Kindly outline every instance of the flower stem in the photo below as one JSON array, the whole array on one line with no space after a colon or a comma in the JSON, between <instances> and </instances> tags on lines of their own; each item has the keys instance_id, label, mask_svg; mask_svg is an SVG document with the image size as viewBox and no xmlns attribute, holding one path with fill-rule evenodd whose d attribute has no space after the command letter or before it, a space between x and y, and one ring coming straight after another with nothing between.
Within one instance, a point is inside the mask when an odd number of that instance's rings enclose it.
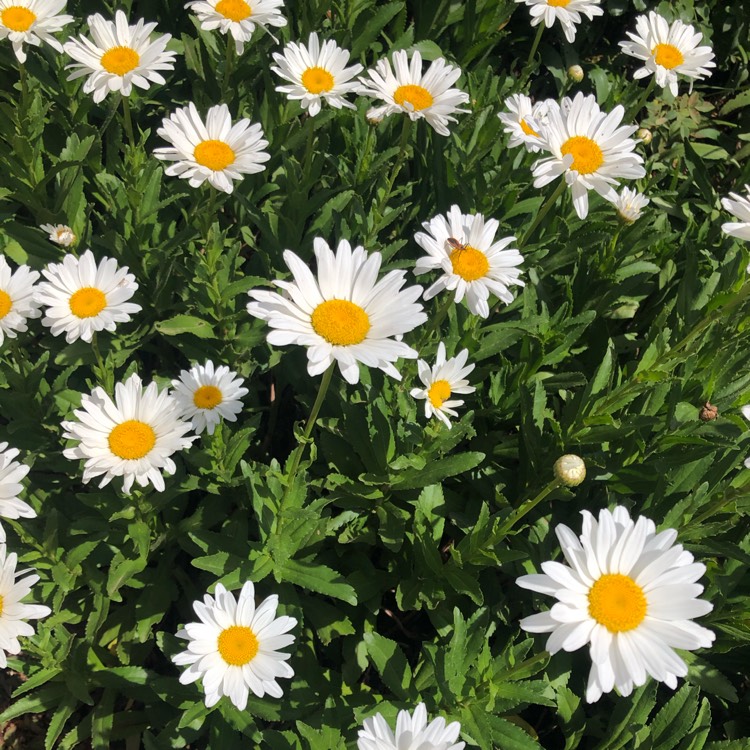
<instances>
[{"instance_id":1,"label":"flower stem","mask_svg":"<svg viewBox=\"0 0 750 750\"><path fill-rule=\"evenodd\" d=\"M531 74L534 63L534 58L540 42L545 27L544 20L538 26L537 32L535 37L527 60L519 82L519 88L523 88Z\"/></svg>"},{"instance_id":2,"label":"flower stem","mask_svg":"<svg viewBox=\"0 0 750 750\"><path fill-rule=\"evenodd\" d=\"M420 342L420 349L428 343L432 335L436 330L439 331L441 325L454 301L455 297L452 290L444 290L445 299L436 312L423 332Z\"/></svg>"},{"instance_id":3,"label":"flower stem","mask_svg":"<svg viewBox=\"0 0 750 750\"><path fill-rule=\"evenodd\" d=\"M92 349L96 358L97 364L97 375L106 392L111 394L114 388L113 375L107 367L99 348L98 341L98 333L94 332L91 343Z\"/></svg>"},{"instance_id":4,"label":"flower stem","mask_svg":"<svg viewBox=\"0 0 750 750\"><path fill-rule=\"evenodd\" d=\"M499 536L503 536L512 529L515 524L537 506L543 500L556 489L561 486L561 481L556 478L551 481L533 498L524 502L507 517L496 534Z\"/></svg>"},{"instance_id":5,"label":"flower stem","mask_svg":"<svg viewBox=\"0 0 750 750\"><path fill-rule=\"evenodd\" d=\"M633 121L642 109L654 90L656 82L655 76L651 76L650 80L648 85L632 110L631 109L627 116L627 121Z\"/></svg>"},{"instance_id":6,"label":"flower stem","mask_svg":"<svg viewBox=\"0 0 750 750\"><path fill-rule=\"evenodd\" d=\"M128 96L121 95L123 107L124 121L125 129L131 146L135 146L136 144Z\"/></svg>"},{"instance_id":7,"label":"flower stem","mask_svg":"<svg viewBox=\"0 0 750 750\"><path fill-rule=\"evenodd\" d=\"M527 230L518 244L521 247L525 247L536 229L557 200L562 194L566 186L565 178L561 178L559 183L556 189L543 205L535 217L531 225Z\"/></svg>"},{"instance_id":8,"label":"flower stem","mask_svg":"<svg viewBox=\"0 0 750 750\"><path fill-rule=\"evenodd\" d=\"M232 70L233 70L235 57L235 44L231 34L227 34L227 42L226 59L224 69L224 73L221 90L223 99L226 101L228 97L228 93Z\"/></svg>"}]
</instances>

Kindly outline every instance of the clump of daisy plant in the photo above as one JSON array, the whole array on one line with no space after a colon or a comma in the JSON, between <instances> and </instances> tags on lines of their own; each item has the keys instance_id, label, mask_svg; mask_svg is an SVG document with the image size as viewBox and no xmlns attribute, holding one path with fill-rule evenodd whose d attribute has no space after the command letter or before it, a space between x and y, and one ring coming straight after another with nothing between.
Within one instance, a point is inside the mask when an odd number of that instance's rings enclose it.
<instances>
[{"instance_id":1,"label":"clump of daisy plant","mask_svg":"<svg viewBox=\"0 0 750 750\"><path fill-rule=\"evenodd\" d=\"M0 39L9 39L16 57L21 64L25 63L27 55L23 45L38 46L44 41L59 53L63 53L63 45L52 35L74 20L72 16L60 13L65 9L67 0L0 0Z\"/></svg>"},{"instance_id":2,"label":"clump of daisy plant","mask_svg":"<svg viewBox=\"0 0 750 750\"><path fill-rule=\"evenodd\" d=\"M28 331L27 320L40 317L40 304L37 300L35 283L41 275L25 265L21 265L13 272L4 255L0 255L0 346L4 341L5 337L16 338L18 333L22 333Z\"/></svg>"}]
</instances>

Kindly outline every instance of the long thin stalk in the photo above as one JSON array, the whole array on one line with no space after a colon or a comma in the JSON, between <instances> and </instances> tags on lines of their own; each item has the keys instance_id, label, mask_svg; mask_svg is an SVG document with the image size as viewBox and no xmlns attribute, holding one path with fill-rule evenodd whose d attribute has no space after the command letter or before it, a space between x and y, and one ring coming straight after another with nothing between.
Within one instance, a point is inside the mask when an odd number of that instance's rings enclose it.
<instances>
[{"instance_id":1,"label":"long thin stalk","mask_svg":"<svg viewBox=\"0 0 750 750\"><path fill-rule=\"evenodd\" d=\"M532 46L519 82L519 88L523 88L531 74L534 62L534 58L542 37L545 25L543 20L538 26L537 32L533 42Z\"/></svg>"},{"instance_id":2,"label":"long thin stalk","mask_svg":"<svg viewBox=\"0 0 750 750\"><path fill-rule=\"evenodd\" d=\"M647 87L646 88L634 107L627 113L626 122L633 122L653 92L656 84L655 76L652 76Z\"/></svg>"},{"instance_id":3,"label":"long thin stalk","mask_svg":"<svg viewBox=\"0 0 750 750\"><path fill-rule=\"evenodd\" d=\"M556 489L561 486L561 481L556 478L549 483L533 498L524 502L508 516L501 526L497 533L501 535L506 533L512 529L514 525L532 510L543 500Z\"/></svg>"},{"instance_id":4,"label":"long thin stalk","mask_svg":"<svg viewBox=\"0 0 750 750\"><path fill-rule=\"evenodd\" d=\"M136 144L132 119L128 97L123 95L122 94L122 99L125 129L128 136L128 139L131 146L135 146Z\"/></svg>"},{"instance_id":5,"label":"long thin stalk","mask_svg":"<svg viewBox=\"0 0 750 750\"><path fill-rule=\"evenodd\" d=\"M557 200L565 190L566 183L562 177L556 189L543 205L535 217L531 225L524 234L519 243L519 247L525 247L536 229Z\"/></svg>"}]
</instances>

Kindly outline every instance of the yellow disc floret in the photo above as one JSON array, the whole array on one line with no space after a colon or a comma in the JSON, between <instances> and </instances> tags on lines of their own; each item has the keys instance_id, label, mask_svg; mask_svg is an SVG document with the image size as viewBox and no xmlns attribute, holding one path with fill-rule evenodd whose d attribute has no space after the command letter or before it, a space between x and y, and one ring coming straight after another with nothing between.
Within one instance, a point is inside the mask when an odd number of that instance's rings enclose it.
<instances>
[{"instance_id":1,"label":"yellow disc floret","mask_svg":"<svg viewBox=\"0 0 750 750\"><path fill-rule=\"evenodd\" d=\"M193 395L193 402L196 407L202 409L212 409L218 405L223 401L223 395L220 389L212 385L203 385L196 390Z\"/></svg>"},{"instance_id":2,"label":"yellow disc floret","mask_svg":"<svg viewBox=\"0 0 750 750\"><path fill-rule=\"evenodd\" d=\"M443 404L451 395L451 388L449 382L445 380L436 380L430 387L428 391L428 397L432 406L439 409Z\"/></svg>"},{"instance_id":3,"label":"yellow disc floret","mask_svg":"<svg viewBox=\"0 0 750 750\"><path fill-rule=\"evenodd\" d=\"M235 154L231 147L223 141L217 140L207 140L198 144L194 150L194 158L197 163L213 171L221 171L233 164L236 158Z\"/></svg>"},{"instance_id":4,"label":"yellow disc floret","mask_svg":"<svg viewBox=\"0 0 750 750\"><path fill-rule=\"evenodd\" d=\"M574 159L569 169L577 171L579 174L586 175L596 172L604 163L604 158L602 150L594 140L585 136L573 136L564 142L561 147L561 152L563 156L572 155Z\"/></svg>"},{"instance_id":5,"label":"yellow disc floret","mask_svg":"<svg viewBox=\"0 0 750 750\"><path fill-rule=\"evenodd\" d=\"M113 454L124 460L136 460L145 457L154 447L156 440L156 434L151 426L139 420L128 420L117 425L109 434L108 441L109 447Z\"/></svg>"},{"instance_id":6,"label":"yellow disc floret","mask_svg":"<svg viewBox=\"0 0 750 750\"><path fill-rule=\"evenodd\" d=\"M553 7L564 7L568 6L571 0L547 0L548 6Z\"/></svg>"},{"instance_id":7,"label":"yellow disc floret","mask_svg":"<svg viewBox=\"0 0 750 750\"><path fill-rule=\"evenodd\" d=\"M229 666L243 666L253 660L259 651L259 642L254 632L249 627L233 625L223 630L219 635L217 641L218 650L222 658Z\"/></svg>"},{"instance_id":8,"label":"yellow disc floret","mask_svg":"<svg viewBox=\"0 0 750 750\"><path fill-rule=\"evenodd\" d=\"M252 9L245 0L221 0L215 5L215 10L226 18L234 22L239 22L246 19L252 15Z\"/></svg>"},{"instance_id":9,"label":"yellow disc floret","mask_svg":"<svg viewBox=\"0 0 750 750\"><path fill-rule=\"evenodd\" d=\"M466 246L453 250L450 255L450 260L452 264L453 272L466 281L474 281L484 277L487 273L489 269L489 262L485 254L481 251L467 244Z\"/></svg>"},{"instance_id":10,"label":"yellow disc floret","mask_svg":"<svg viewBox=\"0 0 750 750\"><path fill-rule=\"evenodd\" d=\"M0 19L3 25L10 30L16 32L26 32L37 19L37 15L27 8L22 6L10 6L2 11L0 15Z\"/></svg>"},{"instance_id":11,"label":"yellow disc floret","mask_svg":"<svg viewBox=\"0 0 750 750\"><path fill-rule=\"evenodd\" d=\"M332 345L346 346L360 343L365 339L371 327L368 315L360 306L347 300L334 299L326 301L317 306L311 316L311 324L316 333Z\"/></svg>"},{"instance_id":12,"label":"yellow disc floret","mask_svg":"<svg viewBox=\"0 0 750 750\"><path fill-rule=\"evenodd\" d=\"M6 291L0 290L0 320L4 318L10 311L12 307L12 300L10 296Z\"/></svg>"},{"instance_id":13,"label":"yellow disc floret","mask_svg":"<svg viewBox=\"0 0 750 750\"><path fill-rule=\"evenodd\" d=\"M429 91L421 86L413 84L407 84L398 87L393 95L395 103L412 111L420 111L430 107L433 103L433 97Z\"/></svg>"},{"instance_id":14,"label":"yellow disc floret","mask_svg":"<svg viewBox=\"0 0 750 750\"><path fill-rule=\"evenodd\" d=\"M684 63L684 57L681 51L674 45L666 43L659 43L652 50L656 64L660 65L665 68L670 70L676 68Z\"/></svg>"},{"instance_id":15,"label":"yellow disc floret","mask_svg":"<svg viewBox=\"0 0 750 750\"><path fill-rule=\"evenodd\" d=\"M95 317L107 306L107 299L105 294L100 290L94 287L84 287L72 294L69 300L69 306L72 314L81 319Z\"/></svg>"},{"instance_id":16,"label":"yellow disc floret","mask_svg":"<svg viewBox=\"0 0 750 750\"><path fill-rule=\"evenodd\" d=\"M604 574L594 583L588 594L588 613L595 620L613 633L624 632L632 630L640 625L647 613L647 599L641 587L631 577L620 574Z\"/></svg>"},{"instance_id":17,"label":"yellow disc floret","mask_svg":"<svg viewBox=\"0 0 750 750\"><path fill-rule=\"evenodd\" d=\"M311 94L318 94L330 91L334 86L334 79L330 72L323 68L315 66L306 69L303 73L301 78L302 84Z\"/></svg>"},{"instance_id":18,"label":"yellow disc floret","mask_svg":"<svg viewBox=\"0 0 750 750\"><path fill-rule=\"evenodd\" d=\"M101 57L100 62L103 68L108 72L115 75L122 76L135 69L140 64L140 57L138 53L130 47L124 46L116 46L106 51Z\"/></svg>"},{"instance_id":19,"label":"yellow disc floret","mask_svg":"<svg viewBox=\"0 0 750 750\"><path fill-rule=\"evenodd\" d=\"M521 119L519 123L522 130L526 135L533 136L538 138L539 134L532 128L526 123L525 119Z\"/></svg>"}]
</instances>

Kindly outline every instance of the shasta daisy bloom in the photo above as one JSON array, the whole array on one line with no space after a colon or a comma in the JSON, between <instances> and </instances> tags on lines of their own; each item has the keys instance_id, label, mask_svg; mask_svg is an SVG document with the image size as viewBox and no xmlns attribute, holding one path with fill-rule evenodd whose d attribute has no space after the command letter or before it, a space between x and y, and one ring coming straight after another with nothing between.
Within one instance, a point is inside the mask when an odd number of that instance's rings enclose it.
<instances>
[{"instance_id":1,"label":"shasta daisy bloom","mask_svg":"<svg viewBox=\"0 0 750 750\"><path fill-rule=\"evenodd\" d=\"M711 646L715 635L691 620L712 611L711 603L696 598L703 592L703 586L695 582L705 573L705 567L680 545L674 545L678 532L671 528L657 534L654 522L644 516L633 521L624 507L618 506L614 511L600 510L598 523L590 512L583 511L583 531L579 538L565 525L557 525L556 532L567 565L551 561L542 564L543 574L526 575L517 579L518 586L555 597L558 601L549 611L523 618L520 624L525 631L550 634L545 648L552 654L560 650L574 651L590 643L591 667L586 694L587 702L593 702L616 687L621 695L629 695L635 686L644 685L648 675L674 689L678 678L687 675L687 665L674 649L692 650Z\"/></svg>"},{"instance_id":2,"label":"shasta daisy bloom","mask_svg":"<svg viewBox=\"0 0 750 750\"><path fill-rule=\"evenodd\" d=\"M549 28L554 24L555 20L559 21L568 42L573 43L576 35L576 25L581 24L583 14L591 21L596 16L603 16L603 11L599 6L600 0L515 0L516 4L523 2L529 7L532 18L531 23L532 27L536 26L543 22L545 26Z\"/></svg>"},{"instance_id":3,"label":"shasta daisy bloom","mask_svg":"<svg viewBox=\"0 0 750 750\"><path fill-rule=\"evenodd\" d=\"M619 218L626 224L632 224L640 217L643 209L649 204L650 200L642 194L635 190L625 187L623 187L613 203L618 212Z\"/></svg>"},{"instance_id":4,"label":"shasta daisy bloom","mask_svg":"<svg viewBox=\"0 0 750 750\"><path fill-rule=\"evenodd\" d=\"M346 381L353 384L359 382L359 363L380 369L398 381L402 378L393 365L399 358L416 359L419 353L400 340L401 336L425 322L427 317L418 301L423 287L414 286L403 289L406 280L404 270L393 270L377 281L383 257L377 251L369 254L360 246L352 249L348 241L341 240L335 254L323 239L316 238L314 242L318 271L317 279L306 263L289 249L284 252L284 259L293 276L293 281L274 281L284 294L263 290L253 290L248 293L252 300L246 307L250 314L266 321L273 330L268 334L268 343L275 346L294 344L307 346L308 372L311 376L322 374L335 360Z\"/></svg>"},{"instance_id":5,"label":"shasta daisy bloom","mask_svg":"<svg viewBox=\"0 0 750 750\"><path fill-rule=\"evenodd\" d=\"M203 29L209 31L219 29L222 34L231 34L234 40L237 54L243 54L245 43L250 41L257 25L264 29L268 26L283 27L288 23L279 10L284 4L283 0L193 0L184 5L195 13Z\"/></svg>"},{"instance_id":6,"label":"shasta daisy bloom","mask_svg":"<svg viewBox=\"0 0 750 750\"><path fill-rule=\"evenodd\" d=\"M620 126L625 110L620 104L609 113L602 112L593 95L585 96L579 92L572 101L568 111L558 106L548 106L548 123L541 135L543 146L553 156L541 159L532 166L535 187L542 187L562 175L571 189L576 212L580 218L586 218L588 211L588 190L592 189L611 202L615 202L617 195L613 187L617 185L619 178L636 179L644 176L643 158L634 152L636 141L629 137L638 126Z\"/></svg>"},{"instance_id":7,"label":"shasta daisy bloom","mask_svg":"<svg viewBox=\"0 0 750 750\"><path fill-rule=\"evenodd\" d=\"M425 703L420 703L411 715L407 710L400 711L397 717L395 733L380 713L364 720L363 725L358 734L358 750L463 750L465 742L457 742L460 734L460 722L453 722L448 725L443 717L436 718L428 725Z\"/></svg>"},{"instance_id":8,"label":"shasta daisy bloom","mask_svg":"<svg viewBox=\"0 0 750 750\"><path fill-rule=\"evenodd\" d=\"M422 224L427 233L420 232L415 235L415 241L429 254L418 259L413 270L416 276L439 268L444 274L424 292L424 299L428 300L444 290L455 290L455 302L459 303L466 297L468 307L471 312L484 318L489 316L488 298L492 293L508 305L514 298L510 286L524 286L518 266L524 261L518 250L509 246L515 241L515 237L494 239L500 224L495 219L485 220L482 214L464 215L455 204L446 215L439 215Z\"/></svg>"},{"instance_id":9,"label":"shasta daisy bloom","mask_svg":"<svg viewBox=\"0 0 750 750\"><path fill-rule=\"evenodd\" d=\"M344 107L356 109L355 105L344 98L345 94L359 90L359 83L351 80L363 70L363 66L358 63L346 68L350 56L349 52L337 46L334 41L329 40L320 45L317 34L311 32L307 45L291 42L283 49L283 54L273 53L273 58L276 64L271 69L278 75L292 84L277 86L276 90L285 94L292 100L299 100L303 109L307 109L311 116L317 115L321 109L322 102L326 101L333 107L338 109Z\"/></svg>"},{"instance_id":10,"label":"shasta daisy bloom","mask_svg":"<svg viewBox=\"0 0 750 750\"><path fill-rule=\"evenodd\" d=\"M41 275L25 265L20 265L13 273L4 255L0 255L0 345L2 345L5 337L16 338L18 332L27 332L27 319L40 317L41 313L39 309L40 303L36 301L35 295L36 291L35 283Z\"/></svg>"},{"instance_id":11,"label":"shasta daisy bloom","mask_svg":"<svg viewBox=\"0 0 750 750\"><path fill-rule=\"evenodd\" d=\"M49 264L42 272L47 280L40 283L37 289L37 300L47 308L41 324L50 328L53 336L65 334L67 343L72 343L80 338L89 343L95 332L103 330L114 332L118 323L130 321L130 315L142 310L139 305L128 302L138 288L134 275L128 273L128 267L118 268L116 259L105 257L97 264L91 250L86 250L80 258L66 254L61 264Z\"/></svg>"},{"instance_id":12,"label":"shasta daisy bloom","mask_svg":"<svg viewBox=\"0 0 750 750\"><path fill-rule=\"evenodd\" d=\"M469 394L477 389L469 385L466 376L474 370L475 364L466 365L469 350L464 349L455 357L446 360L446 349L442 340L438 346L436 361L432 368L425 360L418 360L418 374L425 388L413 388L410 393L413 398L425 400L425 415L428 419L434 415L450 429L452 425L448 416L457 417L458 415L454 408L464 403L462 399L451 399L452 394Z\"/></svg>"},{"instance_id":13,"label":"shasta daisy bloom","mask_svg":"<svg viewBox=\"0 0 750 750\"><path fill-rule=\"evenodd\" d=\"M29 473L29 467L14 460L19 454L18 449L8 449L8 442L0 442L0 517L11 519L26 518L36 518L36 512L25 502L17 496L23 491L21 480ZM4 543L6 539L5 531L0 524L0 543Z\"/></svg>"},{"instance_id":14,"label":"shasta daisy bloom","mask_svg":"<svg viewBox=\"0 0 750 750\"><path fill-rule=\"evenodd\" d=\"M69 15L59 15L65 8L67 0L0 0L0 39L8 38L11 42L16 57L21 64L28 59L23 44L38 46L45 41L58 52L63 53L63 45L51 34L61 31L65 25L75 20Z\"/></svg>"},{"instance_id":15,"label":"shasta daisy bloom","mask_svg":"<svg viewBox=\"0 0 750 750\"><path fill-rule=\"evenodd\" d=\"M253 582L246 581L237 599L220 584L216 584L214 597L206 593L203 602L193 602L193 608L200 622L189 623L175 635L180 638L188 639L187 650L173 656L172 661L179 666L190 665L180 676L181 684L190 684L202 678L206 705L211 708L225 695L240 710L245 710L250 692L261 698L266 694L280 699L284 693L277 680L281 678L291 678L295 673L287 662L291 655L280 650L292 644L296 637L287 633L297 625L297 619L287 616L277 617L278 595L270 595L256 608Z\"/></svg>"},{"instance_id":16,"label":"shasta daisy bloom","mask_svg":"<svg viewBox=\"0 0 750 750\"><path fill-rule=\"evenodd\" d=\"M116 384L114 402L101 387L96 387L90 395L83 394L80 409L73 412L78 421L66 421L62 423L65 438L80 441L78 445L64 450L64 456L72 460L85 459L83 483L101 476L100 487L105 486L116 477L123 477L123 491L128 495L134 482L143 488L150 483L159 491L166 489L162 472L172 476L177 469L171 457L175 452L189 448L196 436L184 437L191 429L191 423L181 420L179 403L165 390L160 393L154 381L144 388L139 377L133 373L125 382Z\"/></svg>"},{"instance_id":17,"label":"shasta daisy bloom","mask_svg":"<svg viewBox=\"0 0 750 750\"><path fill-rule=\"evenodd\" d=\"M538 102L533 105L530 98L522 94L512 94L504 103L509 112L501 112L497 115L504 125L504 132L511 135L507 145L512 148L523 144L528 152L539 152L542 148L539 131L541 127L541 118L545 117L546 102Z\"/></svg>"},{"instance_id":18,"label":"shasta daisy bloom","mask_svg":"<svg viewBox=\"0 0 750 750\"><path fill-rule=\"evenodd\" d=\"M369 79L362 75L360 94L382 100L386 103L370 109L367 113L368 119L376 120L395 113L405 113L414 121L423 117L440 135L449 136L448 122L457 122L452 113L470 111L459 106L469 101L469 95L456 88L451 88L461 75L461 69L448 64L444 58L438 58L432 62L426 73L422 74L422 59L419 51L414 51L410 62L406 51L400 50L393 53L393 69L387 58L377 61L375 69L367 72Z\"/></svg>"},{"instance_id":19,"label":"shasta daisy bloom","mask_svg":"<svg viewBox=\"0 0 750 750\"><path fill-rule=\"evenodd\" d=\"M151 41L149 36L156 29L157 23L147 23L141 18L135 26L129 26L126 14L120 10L115 13L115 22L108 21L100 14L90 15L87 20L93 41L83 36L78 39L71 38L64 46L65 52L76 61L67 67L74 71L67 79L72 80L84 76L89 76L83 87L84 93L93 93L94 102L99 103L111 92L120 92L124 96L129 96L134 85L142 89L148 89L151 83L166 84L160 71L174 70L175 52L166 51L166 47L171 38L170 34L162 35Z\"/></svg>"},{"instance_id":20,"label":"shasta daisy bloom","mask_svg":"<svg viewBox=\"0 0 750 750\"><path fill-rule=\"evenodd\" d=\"M738 222L727 222L722 225L722 231L728 235L736 237L743 240L750 240L750 185L745 185L747 198L735 193L730 193L728 198L722 198L722 204L723 208L735 217L741 221Z\"/></svg>"},{"instance_id":21,"label":"shasta daisy bloom","mask_svg":"<svg viewBox=\"0 0 750 750\"><path fill-rule=\"evenodd\" d=\"M159 159L174 162L166 168L165 173L170 176L177 176L188 180L191 187L198 187L207 180L215 188L232 194L234 180L241 180L244 174L251 174L263 171L270 156L264 149L269 145L260 124L253 124L247 119L242 119L233 126L227 105L223 104L214 106L208 109L205 125L192 101L188 106L177 110L164 120L157 133L172 146L155 149L154 154Z\"/></svg>"},{"instance_id":22,"label":"shasta daisy bloom","mask_svg":"<svg viewBox=\"0 0 750 750\"><path fill-rule=\"evenodd\" d=\"M626 32L631 40L618 43L625 53L645 62L644 66L635 71L634 78L639 79L654 74L658 86L669 89L675 97L678 93L678 74L690 79L690 90L694 79L700 80L711 75L711 68L715 67L713 51L710 46L698 46L702 39L702 34L695 31L694 27L677 20L670 25L665 18L652 11L646 16L637 16L636 21L636 33Z\"/></svg>"},{"instance_id":23,"label":"shasta daisy bloom","mask_svg":"<svg viewBox=\"0 0 750 750\"><path fill-rule=\"evenodd\" d=\"M63 246L68 247L76 243L77 238L75 234L69 226L60 224L55 225L49 224L44 224L39 227L44 231L48 233L50 241Z\"/></svg>"},{"instance_id":24,"label":"shasta daisy bloom","mask_svg":"<svg viewBox=\"0 0 750 750\"><path fill-rule=\"evenodd\" d=\"M172 381L174 389L173 395L179 404L182 417L191 419L194 431L199 434L206 429L211 436L222 418L234 422L242 408L241 398L249 392L247 388L242 387L244 380L226 366L220 366L215 369L213 362L209 360L203 365L195 365L189 371L181 370L180 378Z\"/></svg>"}]
</instances>

